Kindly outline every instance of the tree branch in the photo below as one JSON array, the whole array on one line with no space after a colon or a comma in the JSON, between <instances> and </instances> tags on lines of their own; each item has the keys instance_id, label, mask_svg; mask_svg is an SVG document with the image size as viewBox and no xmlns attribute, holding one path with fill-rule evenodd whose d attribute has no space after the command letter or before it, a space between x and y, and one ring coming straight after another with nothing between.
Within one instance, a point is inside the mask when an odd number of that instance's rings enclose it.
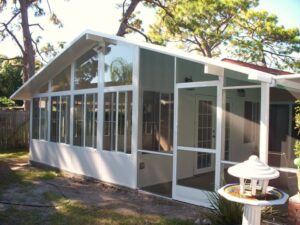
<instances>
[{"instance_id":1,"label":"tree branch","mask_svg":"<svg viewBox=\"0 0 300 225\"><path fill-rule=\"evenodd\" d=\"M152 41L148 36L138 29L134 27L129 25L130 24L127 24L127 28L128 28L138 33L144 37L146 41L147 42L153 43L152 42Z\"/></svg>"},{"instance_id":2,"label":"tree branch","mask_svg":"<svg viewBox=\"0 0 300 225\"><path fill-rule=\"evenodd\" d=\"M14 32L10 31L7 25L8 24L2 23L2 25L3 25L5 29L13 39L16 43L20 49L23 55L25 54L24 48L23 47L19 41L13 33Z\"/></svg>"},{"instance_id":3,"label":"tree branch","mask_svg":"<svg viewBox=\"0 0 300 225\"><path fill-rule=\"evenodd\" d=\"M45 63L47 63L47 59L46 61L39 50L38 46L36 42L36 40L35 42L32 38L32 42L34 43L36 51L41 58Z\"/></svg>"},{"instance_id":4,"label":"tree branch","mask_svg":"<svg viewBox=\"0 0 300 225\"><path fill-rule=\"evenodd\" d=\"M23 58L19 56L15 56L17 57L6 58L8 57L0 57L0 60L3 61L7 61L18 60L22 60Z\"/></svg>"},{"instance_id":5,"label":"tree branch","mask_svg":"<svg viewBox=\"0 0 300 225\"><path fill-rule=\"evenodd\" d=\"M44 31L44 29L40 24L36 23L37 24L29 24L29 26L37 26L42 30Z\"/></svg>"}]
</instances>

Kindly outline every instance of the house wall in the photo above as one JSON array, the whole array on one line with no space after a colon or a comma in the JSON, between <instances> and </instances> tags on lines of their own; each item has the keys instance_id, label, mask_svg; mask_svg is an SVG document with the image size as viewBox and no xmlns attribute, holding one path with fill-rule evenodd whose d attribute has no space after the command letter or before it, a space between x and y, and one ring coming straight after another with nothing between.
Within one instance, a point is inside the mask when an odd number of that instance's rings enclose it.
<instances>
[{"instance_id":1,"label":"house wall","mask_svg":"<svg viewBox=\"0 0 300 225\"><path fill-rule=\"evenodd\" d=\"M51 166L56 167L69 172L95 178L107 182L132 188L136 188L136 182L134 174L136 173L135 162L135 157L132 155L115 152L102 151L98 151L94 149L73 146L69 145L37 140L31 140L30 160Z\"/></svg>"}]
</instances>

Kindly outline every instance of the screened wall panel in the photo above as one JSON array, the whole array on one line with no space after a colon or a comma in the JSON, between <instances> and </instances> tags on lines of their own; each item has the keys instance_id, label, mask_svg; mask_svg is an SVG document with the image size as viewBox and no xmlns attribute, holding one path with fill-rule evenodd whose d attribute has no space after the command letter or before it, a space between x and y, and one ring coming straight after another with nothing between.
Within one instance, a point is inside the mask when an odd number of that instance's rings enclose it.
<instances>
[{"instance_id":1,"label":"screened wall panel","mask_svg":"<svg viewBox=\"0 0 300 225\"><path fill-rule=\"evenodd\" d=\"M207 81L218 80L218 76L207 74L204 73L204 64L202 64L183 59L179 58L176 58L176 82L179 83L193 82L200 81Z\"/></svg>"},{"instance_id":2,"label":"screened wall panel","mask_svg":"<svg viewBox=\"0 0 300 225\"><path fill-rule=\"evenodd\" d=\"M40 137L38 137L42 140L48 140L48 97L43 97L45 98L41 98L39 103L40 115Z\"/></svg>"},{"instance_id":3,"label":"screened wall panel","mask_svg":"<svg viewBox=\"0 0 300 225\"><path fill-rule=\"evenodd\" d=\"M168 152L173 150L173 141L172 137L173 133L174 89L174 57L159 53L143 49L140 49L140 84L143 96L141 104L142 106L142 110L140 110L142 122L142 132L140 133L141 143L140 149L156 151L164 151Z\"/></svg>"},{"instance_id":4,"label":"screened wall panel","mask_svg":"<svg viewBox=\"0 0 300 225\"><path fill-rule=\"evenodd\" d=\"M32 103L32 138L35 139L39 139L39 120L40 122L39 117L39 98L33 98Z\"/></svg>"}]
</instances>

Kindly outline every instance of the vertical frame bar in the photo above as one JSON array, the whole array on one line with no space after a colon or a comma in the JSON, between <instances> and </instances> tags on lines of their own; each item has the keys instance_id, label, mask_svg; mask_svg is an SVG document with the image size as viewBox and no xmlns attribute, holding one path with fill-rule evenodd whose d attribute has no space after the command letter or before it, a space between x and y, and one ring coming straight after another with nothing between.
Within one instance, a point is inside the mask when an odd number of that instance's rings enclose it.
<instances>
[{"instance_id":1,"label":"vertical frame bar","mask_svg":"<svg viewBox=\"0 0 300 225\"><path fill-rule=\"evenodd\" d=\"M104 103L104 55L100 50L98 53L98 97L97 124L97 143L96 141L97 150L103 150L103 130L104 112L105 108Z\"/></svg>"},{"instance_id":2,"label":"vertical frame bar","mask_svg":"<svg viewBox=\"0 0 300 225\"><path fill-rule=\"evenodd\" d=\"M132 96L132 112L131 119L132 123L131 142L131 154L134 165L136 169L136 173L134 174L135 178L134 177L135 182L134 186L137 187L138 181L138 163L137 150L139 142L138 140L139 128L139 120L142 124L142 121L140 121L139 114L139 107L140 109L139 100L140 93L139 88L139 74L140 68L139 70L140 64L139 66L140 60L140 49L138 46L134 46L134 55L133 64L132 83L133 87Z\"/></svg>"},{"instance_id":3,"label":"vertical frame bar","mask_svg":"<svg viewBox=\"0 0 300 225\"><path fill-rule=\"evenodd\" d=\"M47 111L47 116L48 114L47 121L48 124L47 129L47 140L50 141L51 129L51 96L48 96L48 100Z\"/></svg>"},{"instance_id":4,"label":"vertical frame bar","mask_svg":"<svg viewBox=\"0 0 300 225\"><path fill-rule=\"evenodd\" d=\"M128 152L127 151L127 129L128 123L127 119L128 111L127 113L128 107L127 108L128 100L128 91L125 91L127 92L123 92L125 93L124 114L124 153Z\"/></svg>"},{"instance_id":5,"label":"vertical frame bar","mask_svg":"<svg viewBox=\"0 0 300 225\"><path fill-rule=\"evenodd\" d=\"M222 92L223 84L223 77L219 76L219 83L217 86L217 103L216 122L216 153L215 176L215 190L219 189L220 188L221 180L221 175L220 177L221 171L221 163L222 149L222 145L224 137L225 136L222 131L223 130L223 109L224 111L223 104L223 90Z\"/></svg>"},{"instance_id":6,"label":"vertical frame bar","mask_svg":"<svg viewBox=\"0 0 300 225\"><path fill-rule=\"evenodd\" d=\"M71 65L71 92L72 94L70 96L70 127L69 132L70 138L69 143L70 141L70 145L73 145L74 127L74 91L73 93L74 89L75 83L74 85L75 79L75 64L74 61Z\"/></svg>"},{"instance_id":7,"label":"vertical frame bar","mask_svg":"<svg viewBox=\"0 0 300 225\"><path fill-rule=\"evenodd\" d=\"M116 91L116 106L115 110L116 108L115 119L115 149L113 150L118 151L118 136L119 118L118 120L119 116L119 92L120 94L119 90L117 93Z\"/></svg>"},{"instance_id":8,"label":"vertical frame bar","mask_svg":"<svg viewBox=\"0 0 300 225\"><path fill-rule=\"evenodd\" d=\"M172 198L175 198L176 194L177 173L177 147L178 143L177 139L178 125L178 108L179 110L178 101L178 89L176 84L177 74L177 69L176 71L177 63L177 57L174 57L174 100L174 111L173 126L174 124L173 131L173 163L172 190Z\"/></svg>"},{"instance_id":9,"label":"vertical frame bar","mask_svg":"<svg viewBox=\"0 0 300 225\"><path fill-rule=\"evenodd\" d=\"M87 106L86 101L87 94L83 94L83 104L82 102L83 106L83 133L82 131L83 137L83 141L82 146L85 147L86 145L85 140L86 142L86 104Z\"/></svg>"},{"instance_id":10,"label":"vertical frame bar","mask_svg":"<svg viewBox=\"0 0 300 225\"><path fill-rule=\"evenodd\" d=\"M260 117L260 133L259 152L259 156L261 161L267 164L268 162L268 150L269 130L269 120L270 100L270 84L268 83L262 82L261 85L261 99L260 106L261 104Z\"/></svg>"},{"instance_id":11,"label":"vertical frame bar","mask_svg":"<svg viewBox=\"0 0 300 225\"><path fill-rule=\"evenodd\" d=\"M59 96L58 100L59 99L58 105L59 103L59 114L58 129L59 129L58 134L58 142L61 143L61 120L62 122L61 117L61 112L62 100L62 96Z\"/></svg>"}]
</instances>

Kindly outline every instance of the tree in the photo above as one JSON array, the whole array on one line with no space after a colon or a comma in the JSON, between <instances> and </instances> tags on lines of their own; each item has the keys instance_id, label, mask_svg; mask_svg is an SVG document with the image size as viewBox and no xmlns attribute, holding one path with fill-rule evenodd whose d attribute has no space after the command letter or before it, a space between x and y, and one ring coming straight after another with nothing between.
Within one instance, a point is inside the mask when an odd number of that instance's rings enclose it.
<instances>
[{"instance_id":1,"label":"tree","mask_svg":"<svg viewBox=\"0 0 300 225\"><path fill-rule=\"evenodd\" d=\"M136 9L138 5L142 4L146 7L157 8L164 10L167 14L171 16L171 13L168 12L168 8L165 4L169 1L167 0L123 0L122 4L118 5L119 8L122 8L122 17L120 21L120 25L118 29L117 34L119 36L124 36L129 33L136 32L143 36L146 40L146 41L151 42L151 41L148 36L144 33L144 31L142 27L142 20L137 17L137 14Z\"/></svg>"},{"instance_id":2,"label":"tree","mask_svg":"<svg viewBox=\"0 0 300 225\"><path fill-rule=\"evenodd\" d=\"M196 51L200 53L204 56L211 57L218 56L220 53L219 47L231 39L233 35L237 32L234 28L234 20L242 13L246 11L251 7L257 5L257 0L248 1L250 0L177 0L171 2L167 5L168 9L172 12L172 16L166 14L164 10L158 10L157 14L158 18L155 24L150 27L149 36L155 42L161 44L165 44L170 41L179 43L181 47L189 51Z\"/></svg>"},{"instance_id":3,"label":"tree","mask_svg":"<svg viewBox=\"0 0 300 225\"><path fill-rule=\"evenodd\" d=\"M62 25L61 21L57 17L55 13L51 11L50 5L48 0L46 0L48 7L48 12L45 11L42 4L43 0L14 0L10 1L4 0L0 0L0 14L5 10L11 10L11 18L6 21L1 21L0 26L0 35L3 41L6 37L11 37L20 49L22 55L23 67L23 81L25 81L31 76L35 73L35 52L40 53L37 43L32 36L31 27L35 26L43 30L40 24L30 24L29 21L29 8L35 16L43 16L47 14L52 22L57 25L61 27ZM18 37L16 33L22 29L22 37Z\"/></svg>"},{"instance_id":4,"label":"tree","mask_svg":"<svg viewBox=\"0 0 300 225\"><path fill-rule=\"evenodd\" d=\"M288 29L278 24L278 19L276 15L271 15L266 11L258 11L250 10L235 21L236 28L239 32L237 34L231 41L232 55L243 61L261 64L265 66L274 67L281 69L294 69L299 63L299 59L294 54L300 52L300 37L299 39L300 31L296 28L290 28Z\"/></svg>"},{"instance_id":5,"label":"tree","mask_svg":"<svg viewBox=\"0 0 300 225\"><path fill-rule=\"evenodd\" d=\"M171 42L177 43L177 46L189 51L196 51L200 54L207 57L214 57L218 56L222 53L227 53L227 56L236 58L240 60L264 65L281 69L300 67L300 60L294 55L300 51L299 33L299 29L295 28L287 29L283 26L279 26L277 17L274 15L270 15L265 11L254 11L252 8L258 4L258 0L249 1L245 0L176 0L172 1L168 1L165 6L168 10L157 10L157 20L150 28L148 36L152 41L158 44L165 45ZM173 12L171 16L165 12ZM224 52L226 46L231 46Z\"/></svg>"}]
</instances>

